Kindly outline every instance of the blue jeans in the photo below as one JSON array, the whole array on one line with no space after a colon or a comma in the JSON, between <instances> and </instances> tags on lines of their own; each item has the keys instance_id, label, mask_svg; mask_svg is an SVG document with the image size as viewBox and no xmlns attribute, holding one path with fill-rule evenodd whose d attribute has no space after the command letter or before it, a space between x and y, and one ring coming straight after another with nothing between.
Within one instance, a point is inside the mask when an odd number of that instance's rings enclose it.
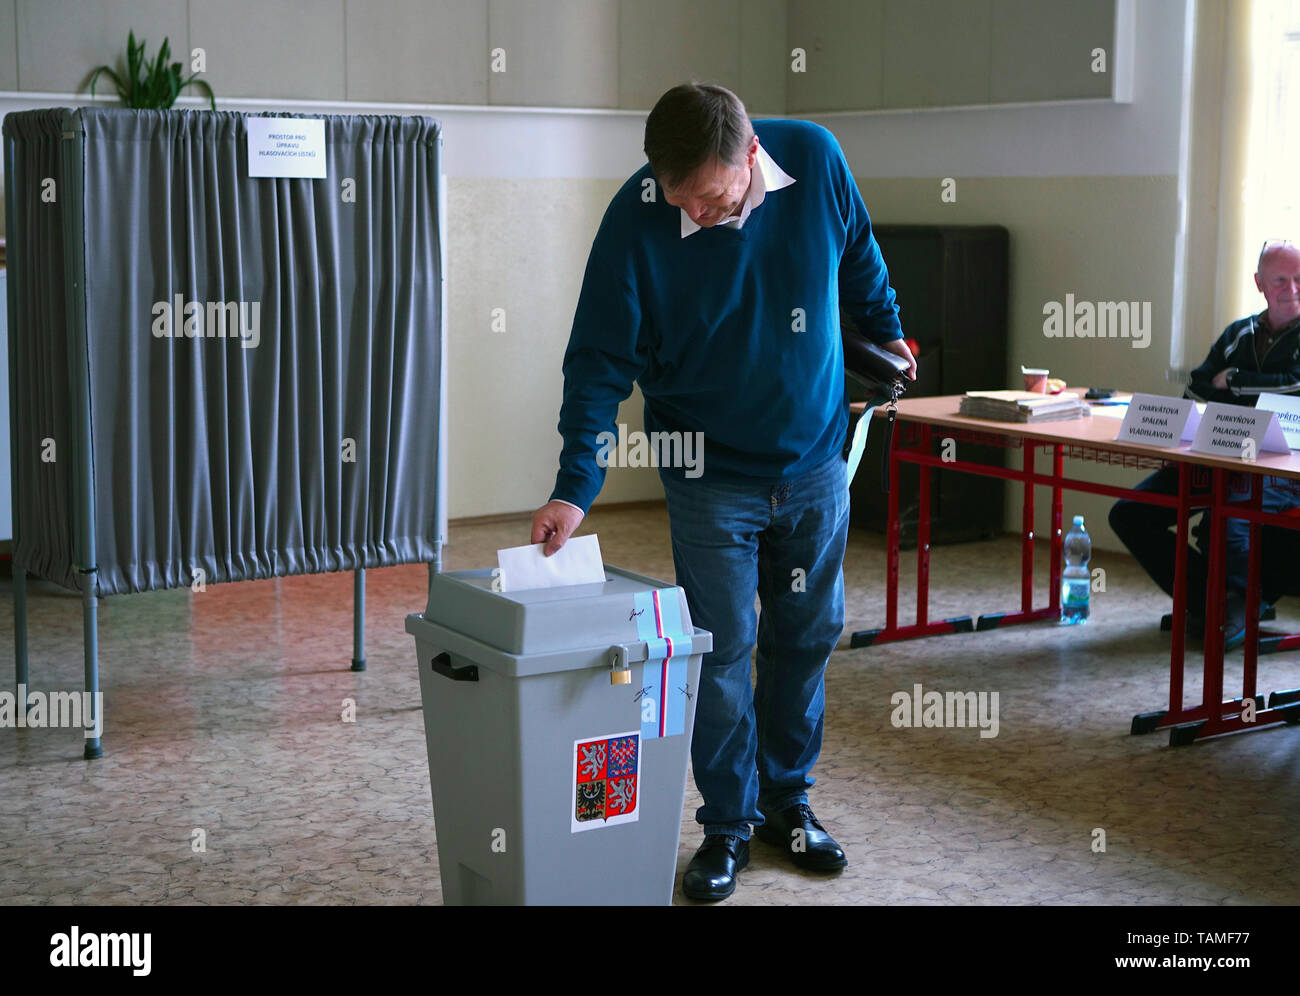
<instances>
[{"instance_id":1,"label":"blue jeans","mask_svg":"<svg viewBox=\"0 0 1300 996\"><path fill-rule=\"evenodd\" d=\"M706 834L732 833L748 840L751 825L762 825L765 815L808 800L806 792L815 782L809 773L821 751L824 719L824 670L844 628L844 587L842 571L849 515L845 460L838 454L808 475L777 485L687 479L660 472L666 492L677 584L684 589L694 624L713 632L713 650L703 657L692 744L692 768L704 803L695 816ZM757 645L756 679L751 685L750 654ZM761 603L761 616L754 611L755 594Z\"/></svg>"}]
</instances>

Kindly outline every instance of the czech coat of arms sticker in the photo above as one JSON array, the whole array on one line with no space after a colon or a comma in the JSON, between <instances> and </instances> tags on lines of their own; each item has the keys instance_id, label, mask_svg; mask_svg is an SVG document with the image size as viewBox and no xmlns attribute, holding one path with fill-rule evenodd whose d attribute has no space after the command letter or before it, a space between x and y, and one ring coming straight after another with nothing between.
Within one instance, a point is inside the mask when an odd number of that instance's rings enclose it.
<instances>
[{"instance_id":1,"label":"czech coat of arms sticker","mask_svg":"<svg viewBox=\"0 0 1300 996\"><path fill-rule=\"evenodd\" d=\"M571 833L636 821L639 817L639 784L640 732L627 732L574 741L573 772L573 804L571 810Z\"/></svg>"}]
</instances>

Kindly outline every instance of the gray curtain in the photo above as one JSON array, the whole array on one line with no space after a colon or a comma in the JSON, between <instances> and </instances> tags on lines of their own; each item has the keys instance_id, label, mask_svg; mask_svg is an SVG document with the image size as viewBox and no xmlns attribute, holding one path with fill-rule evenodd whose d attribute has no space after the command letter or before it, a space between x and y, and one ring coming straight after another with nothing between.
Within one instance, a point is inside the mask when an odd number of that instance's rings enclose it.
<instances>
[{"instance_id":1,"label":"gray curtain","mask_svg":"<svg viewBox=\"0 0 1300 996\"><path fill-rule=\"evenodd\" d=\"M245 114L86 108L18 112L5 117L10 274L13 438L17 473L14 564L49 580L76 588L78 540L78 383L87 383L97 592L101 595L191 585L198 568L209 583L433 560L438 528L437 462L442 308L438 214L439 123L427 117L325 116L326 179L248 178ZM42 201L42 178L56 179L56 202ZM46 438L56 445L54 463L41 459Z\"/></svg>"}]
</instances>

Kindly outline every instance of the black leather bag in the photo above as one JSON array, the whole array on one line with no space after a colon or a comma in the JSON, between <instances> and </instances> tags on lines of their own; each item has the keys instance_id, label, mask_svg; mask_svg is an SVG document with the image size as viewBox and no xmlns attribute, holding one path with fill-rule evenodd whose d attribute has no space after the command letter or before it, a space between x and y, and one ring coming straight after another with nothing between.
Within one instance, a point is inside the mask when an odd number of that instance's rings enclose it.
<instances>
[{"instance_id":1,"label":"black leather bag","mask_svg":"<svg viewBox=\"0 0 1300 996\"><path fill-rule=\"evenodd\" d=\"M869 393L868 406L893 405L906 389L908 362L902 357L875 344L853 331L841 326L846 375Z\"/></svg>"}]
</instances>

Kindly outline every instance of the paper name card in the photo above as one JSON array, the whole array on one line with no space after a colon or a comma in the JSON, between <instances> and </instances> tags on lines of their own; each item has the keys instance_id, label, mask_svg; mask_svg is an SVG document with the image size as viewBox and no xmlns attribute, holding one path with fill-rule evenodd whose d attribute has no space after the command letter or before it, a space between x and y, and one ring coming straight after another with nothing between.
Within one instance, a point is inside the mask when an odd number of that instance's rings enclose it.
<instances>
[{"instance_id":1,"label":"paper name card","mask_svg":"<svg viewBox=\"0 0 1300 996\"><path fill-rule=\"evenodd\" d=\"M543 554L545 543L498 550L498 564L499 590L504 592L569 585L606 582L597 535L572 537L554 554L548 557Z\"/></svg>"},{"instance_id":2,"label":"paper name card","mask_svg":"<svg viewBox=\"0 0 1300 996\"><path fill-rule=\"evenodd\" d=\"M326 178L324 119L285 117L247 117L245 121L248 141L248 176L256 177Z\"/></svg>"},{"instance_id":3,"label":"paper name card","mask_svg":"<svg viewBox=\"0 0 1300 996\"><path fill-rule=\"evenodd\" d=\"M1175 447L1194 436L1201 418L1196 404L1191 400L1136 393L1132 397L1116 440L1165 447Z\"/></svg>"},{"instance_id":4,"label":"paper name card","mask_svg":"<svg viewBox=\"0 0 1300 996\"><path fill-rule=\"evenodd\" d=\"M1300 449L1300 399L1294 396L1269 393L1260 393L1256 403L1256 409L1272 411L1276 414L1284 436L1290 449Z\"/></svg>"},{"instance_id":5,"label":"paper name card","mask_svg":"<svg viewBox=\"0 0 1300 996\"><path fill-rule=\"evenodd\" d=\"M1264 409L1251 409L1229 404L1208 403L1190 449L1195 452L1252 461L1261 451L1289 453L1289 448L1275 413Z\"/></svg>"}]
</instances>

